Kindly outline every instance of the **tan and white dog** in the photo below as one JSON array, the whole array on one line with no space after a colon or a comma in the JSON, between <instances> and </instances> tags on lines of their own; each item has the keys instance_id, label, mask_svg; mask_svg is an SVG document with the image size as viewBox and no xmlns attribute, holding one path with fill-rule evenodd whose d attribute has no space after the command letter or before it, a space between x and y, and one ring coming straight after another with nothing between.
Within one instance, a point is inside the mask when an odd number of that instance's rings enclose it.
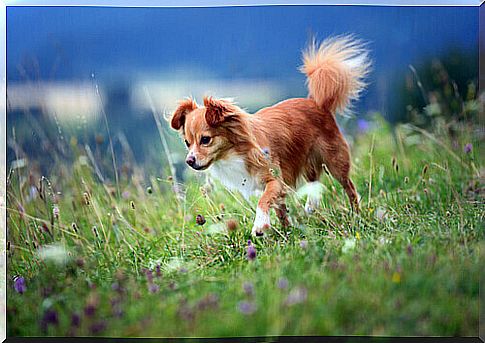
<instances>
[{"instance_id":1,"label":"tan and white dog","mask_svg":"<svg viewBox=\"0 0 485 343\"><path fill-rule=\"evenodd\" d=\"M274 208L278 217L283 225L289 225L285 201L287 187L295 187L298 180L302 178L309 182L318 182L324 166L342 184L354 209L358 212L358 196L349 174L351 163L348 145L338 127L335 118L336 113L346 111L365 86L364 80L370 69L368 53L361 42L346 35L325 40L318 46L314 42L304 51L301 71L306 74L309 94L307 98L292 98L262 109L252 116L228 100L205 97L203 106L199 106L193 99L183 99L171 117L171 128L180 131L189 150L185 163L198 172L206 170L228 188L239 190L247 199L258 191L262 192L257 208L252 234L260 237L270 226L270 209ZM305 207L308 212L320 204L320 198L310 196Z\"/></svg>"}]
</instances>

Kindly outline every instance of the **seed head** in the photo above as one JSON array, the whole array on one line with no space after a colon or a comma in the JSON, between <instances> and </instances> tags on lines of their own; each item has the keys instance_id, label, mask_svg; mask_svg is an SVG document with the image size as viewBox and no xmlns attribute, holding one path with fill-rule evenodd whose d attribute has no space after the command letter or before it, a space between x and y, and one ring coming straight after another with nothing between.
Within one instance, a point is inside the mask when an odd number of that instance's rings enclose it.
<instances>
[{"instance_id":1,"label":"seed head","mask_svg":"<svg viewBox=\"0 0 485 343\"><path fill-rule=\"evenodd\" d=\"M196 217L196 223L199 225L203 225L207 222L206 221L203 215L199 214Z\"/></svg>"},{"instance_id":2,"label":"seed head","mask_svg":"<svg viewBox=\"0 0 485 343\"><path fill-rule=\"evenodd\" d=\"M59 215L60 213L59 209L57 205L54 205L53 208L53 214L54 218L59 219Z\"/></svg>"},{"instance_id":3,"label":"seed head","mask_svg":"<svg viewBox=\"0 0 485 343\"><path fill-rule=\"evenodd\" d=\"M235 232L238 227L238 222L234 219L230 219L226 221L226 226L229 232Z\"/></svg>"}]
</instances>

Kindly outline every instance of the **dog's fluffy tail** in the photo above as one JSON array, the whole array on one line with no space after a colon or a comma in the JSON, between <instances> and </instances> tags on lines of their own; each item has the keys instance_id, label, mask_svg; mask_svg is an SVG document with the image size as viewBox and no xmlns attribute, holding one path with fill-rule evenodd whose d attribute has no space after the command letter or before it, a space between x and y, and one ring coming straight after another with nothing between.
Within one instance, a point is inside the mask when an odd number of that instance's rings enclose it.
<instances>
[{"instance_id":1,"label":"dog's fluffy tail","mask_svg":"<svg viewBox=\"0 0 485 343\"><path fill-rule=\"evenodd\" d=\"M367 49L362 41L356 39L351 35L328 38L319 45L314 40L303 53L303 65L299 68L307 77L307 81L309 97L313 99L320 108L330 111L334 116L336 112L342 113L347 112L350 108L352 101L358 99L359 95L366 85L364 80L371 68L371 62L369 58Z\"/></svg>"}]
</instances>

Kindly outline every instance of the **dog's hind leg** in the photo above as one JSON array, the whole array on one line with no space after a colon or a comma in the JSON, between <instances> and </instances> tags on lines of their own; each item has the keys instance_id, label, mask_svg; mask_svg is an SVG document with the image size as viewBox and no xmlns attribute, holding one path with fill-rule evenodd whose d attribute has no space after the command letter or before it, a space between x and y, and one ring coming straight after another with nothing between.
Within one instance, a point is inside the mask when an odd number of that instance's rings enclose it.
<instances>
[{"instance_id":1,"label":"dog's hind leg","mask_svg":"<svg viewBox=\"0 0 485 343\"><path fill-rule=\"evenodd\" d=\"M308 216L316 212L321 206L322 197L323 189L323 185L319 182L319 178L322 170L322 159L317 149L310 154L307 168L305 172L305 178L307 179L308 183L304 186L307 190L307 199L305 205L305 212Z\"/></svg>"},{"instance_id":2,"label":"dog's hind leg","mask_svg":"<svg viewBox=\"0 0 485 343\"><path fill-rule=\"evenodd\" d=\"M359 199L358 194L352 181L349 176L350 166L350 155L347 149L339 149L338 154L332 163L326 163L328 169L332 176L336 178L343 187L350 201L353 210L355 210L358 214L359 210L359 204L358 206Z\"/></svg>"}]
</instances>

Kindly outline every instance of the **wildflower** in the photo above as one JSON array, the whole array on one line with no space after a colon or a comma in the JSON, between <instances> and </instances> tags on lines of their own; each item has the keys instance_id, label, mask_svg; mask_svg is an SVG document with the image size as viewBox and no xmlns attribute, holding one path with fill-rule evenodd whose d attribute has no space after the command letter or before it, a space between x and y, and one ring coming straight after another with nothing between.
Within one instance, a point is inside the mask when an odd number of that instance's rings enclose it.
<instances>
[{"instance_id":1,"label":"wildflower","mask_svg":"<svg viewBox=\"0 0 485 343\"><path fill-rule=\"evenodd\" d=\"M145 275L147 279L148 283L152 283L153 281L153 274L151 270L149 269L144 269Z\"/></svg>"},{"instance_id":2,"label":"wildflower","mask_svg":"<svg viewBox=\"0 0 485 343\"><path fill-rule=\"evenodd\" d=\"M401 279L401 275L397 271L393 273L392 278L392 282L395 283L400 283Z\"/></svg>"},{"instance_id":3,"label":"wildflower","mask_svg":"<svg viewBox=\"0 0 485 343\"><path fill-rule=\"evenodd\" d=\"M159 290L160 289L159 285L153 284L155 283L150 283L148 287L149 292L152 293L157 293Z\"/></svg>"},{"instance_id":4,"label":"wildflower","mask_svg":"<svg viewBox=\"0 0 485 343\"><path fill-rule=\"evenodd\" d=\"M199 225L203 225L207 222L206 221L203 215L199 214L196 217L196 223Z\"/></svg>"},{"instance_id":5,"label":"wildflower","mask_svg":"<svg viewBox=\"0 0 485 343\"><path fill-rule=\"evenodd\" d=\"M245 301L241 301L238 305L239 312L240 312L246 315L249 315L255 312L257 308L255 304L252 302Z\"/></svg>"},{"instance_id":6,"label":"wildflower","mask_svg":"<svg viewBox=\"0 0 485 343\"><path fill-rule=\"evenodd\" d=\"M248 296L252 296L254 293L254 287L252 283L248 282L244 282L243 285L243 289L246 295Z\"/></svg>"},{"instance_id":7,"label":"wildflower","mask_svg":"<svg viewBox=\"0 0 485 343\"><path fill-rule=\"evenodd\" d=\"M308 245L308 241L307 240L304 240L300 241L300 246L302 249L306 249Z\"/></svg>"},{"instance_id":8,"label":"wildflower","mask_svg":"<svg viewBox=\"0 0 485 343\"><path fill-rule=\"evenodd\" d=\"M345 239L344 244L342 248L342 252L345 253L354 249L355 245L355 241L357 241L353 238L349 239Z\"/></svg>"},{"instance_id":9,"label":"wildflower","mask_svg":"<svg viewBox=\"0 0 485 343\"><path fill-rule=\"evenodd\" d=\"M220 209L223 213L225 210L225 206L222 202L219 206Z\"/></svg>"},{"instance_id":10,"label":"wildflower","mask_svg":"<svg viewBox=\"0 0 485 343\"><path fill-rule=\"evenodd\" d=\"M472 148L473 148L471 143L467 143L464 148L464 151L467 155L468 154L472 152Z\"/></svg>"},{"instance_id":11,"label":"wildflower","mask_svg":"<svg viewBox=\"0 0 485 343\"><path fill-rule=\"evenodd\" d=\"M413 251L412 246L410 243L409 246L408 244L406 251L407 249L407 253L410 257L411 256Z\"/></svg>"},{"instance_id":12,"label":"wildflower","mask_svg":"<svg viewBox=\"0 0 485 343\"><path fill-rule=\"evenodd\" d=\"M71 326L75 327L79 327L81 319L80 315L76 313L73 313L71 316Z\"/></svg>"},{"instance_id":13,"label":"wildflower","mask_svg":"<svg viewBox=\"0 0 485 343\"><path fill-rule=\"evenodd\" d=\"M378 207L376 210L375 215L378 219L382 221L382 220L386 219L386 209L382 207Z\"/></svg>"},{"instance_id":14,"label":"wildflower","mask_svg":"<svg viewBox=\"0 0 485 343\"><path fill-rule=\"evenodd\" d=\"M294 289L293 289L288 296L285 302L286 305L291 306L300 303L304 302L307 298L307 289L304 287L298 287Z\"/></svg>"},{"instance_id":15,"label":"wildflower","mask_svg":"<svg viewBox=\"0 0 485 343\"><path fill-rule=\"evenodd\" d=\"M122 198L127 199L130 197L130 192L126 190L122 192Z\"/></svg>"},{"instance_id":16,"label":"wildflower","mask_svg":"<svg viewBox=\"0 0 485 343\"><path fill-rule=\"evenodd\" d=\"M53 208L53 214L54 218L59 219L59 213L60 215L59 207L56 205L54 205Z\"/></svg>"},{"instance_id":17,"label":"wildflower","mask_svg":"<svg viewBox=\"0 0 485 343\"><path fill-rule=\"evenodd\" d=\"M356 232L356 235L355 235L358 241L359 240L361 239L360 233L358 232Z\"/></svg>"},{"instance_id":18,"label":"wildflower","mask_svg":"<svg viewBox=\"0 0 485 343\"><path fill-rule=\"evenodd\" d=\"M280 289L285 289L289 286L287 285L289 284L287 279L283 277L282 277L278 279L277 286Z\"/></svg>"},{"instance_id":19,"label":"wildflower","mask_svg":"<svg viewBox=\"0 0 485 343\"><path fill-rule=\"evenodd\" d=\"M364 119L358 119L357 124L358 130L360 133L364 133L368 131L370 127L370 126L369 122Z\"/></svg>"},{"instance_id":20,"label":"wildflower","mask_svg":"<svg viewBox=\"0 0 485 343\"><path fill-rule=\"evenodd\" d=\"M14 280L14 288L16 291L17 292L21 294L25 293L26 289L25 281L24 277L20 276L17 276Z\"/></svg>"},{"instance_id":21,"label":"wildflower","mask_svg":"<svg viewBox=\"0 0 485 343\"><path fill-rule=\"evenodd\" d=\"M209 293L204 297L197 303L197 308L200 310L204 310L208 308L217 308L219 304L219 299L217 295L213 293Z\"/></svg>"},{"instance_id":22,"label":"wildflower","mask_svg":"<svg viewBox=\"0 0 485 343\"><path fill-rule=\"evenodd\" d=\"M157 264L156 267L156 275L157 277L161 277L161 269L160 264Z\"/></svg>"},{"instance_id":23,"label":"wildflower","mask_svg":"<svg viewBox=\"0 0 485 343\"><path fill-rule=\"evenodd\" d=\"M248 240L247 256L248 260L252 261L255 260L256 256L256 250L252 244L251 240Z\"/></svg>"},{"instance_id":24,"label":"wildflower","mask_svg":"<svg viewBox=\"0 0 485 343\"><path fill-rule=\"evenodd\" d=\"M97 308L95 303L90 303L86 305L84 309L84 314L89 317L93 316L95 313Z\"/></svg>"},{"instance_id":25,"label":"wildflower","mask_svg":"<svg viewBox=\"0 0 485 343\"><path fill-rule=\"evenodd\" d=\"M44 315L42 319L42 322L46 324L50 324L57 325L59 321L58 320L58 314L56 310L52 309L49 309L44 312Z\"/></svg>"},{"instance_id":26,"label":"wildflower","mask_svg":"<svg viewBox=\"0 0 485 343\"><path fill-rule=\"evenodd\" d=\"M93 323L89 328L90 333L94 335L99 333L105 330L106 326L106 323L103 321L98 321L100 322Z\"/></svg>"},{"instance_id":27,"label":"wildflower","mask_svg":"<svg viewBox=\"0 0 485 343\"><path fill-rule=\"evenodd\" d=\"M237 221L233 219L228 219L226 223L227 230L230 232L235 232L238 226L238 222Z\"/></svg>"}]
</instances>

